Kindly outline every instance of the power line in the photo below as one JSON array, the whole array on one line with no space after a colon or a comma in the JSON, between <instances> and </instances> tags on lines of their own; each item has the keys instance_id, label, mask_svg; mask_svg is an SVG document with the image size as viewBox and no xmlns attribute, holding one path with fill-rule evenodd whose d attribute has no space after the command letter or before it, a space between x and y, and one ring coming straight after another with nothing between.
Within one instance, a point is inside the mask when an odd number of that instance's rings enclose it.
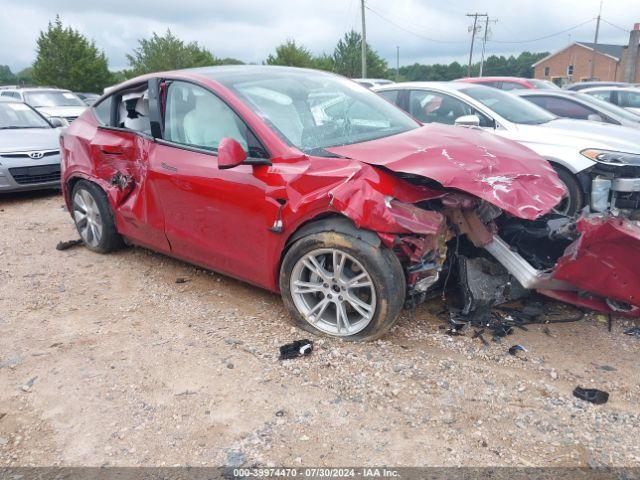
<instances>
[{"instance_id":1,"label":"power line","mask_svg":"<svg viewBox=\"0 0 640 480\"><path fill-rule=\"evenodd\" d=\"M404 27L387 18L375 10L370 7L365 5L365 8L386 22L406 32L423 39L429 41L437 43L449 44L454 43L466 43L466 41L449 41L434 39L415 32L407 29Z\"/></svg>"},{"instance_id":2,"label":"power line","mask_svg":"<svg viewBox=\"0 0 640 480\"><path fill-rule=\"evenodd\" d=\"M478 23L478 17L483 17L488 18L488 15L479 13L475 13L465 15L468 17L473 17L474 19L473 27L471 29L472 34L469 53L469 58L467 70L467 76L470 77L471 75L472 61L474 44L475 36L478 30L477 21Z\"/></svg>"},{"instance_id":3,"label":"power line","mask_svg":"<svg viewBox=\"0 0 640 480\"><path fill-rule=\"evenodd\" d=\"M614 27L627 33L628 33L632 32L629 30L612 23L603 18L601 18L601 21L608 24L609 25Z\"/></svg>"},{"instance_id":4,"label":"power line","mask_svg":"<svg viewBox=\"0 0 640 480\"><path fill-rule=\"evenodd\" d=\"M594 21L596 19L591 17L591 19L558 32L541 37L536 38L527 40L512 41L490 40L489 41L494 43L507 44L518 44L535 42L563 34L576 29L582 26Z\"/></svg>"}]
</instances>

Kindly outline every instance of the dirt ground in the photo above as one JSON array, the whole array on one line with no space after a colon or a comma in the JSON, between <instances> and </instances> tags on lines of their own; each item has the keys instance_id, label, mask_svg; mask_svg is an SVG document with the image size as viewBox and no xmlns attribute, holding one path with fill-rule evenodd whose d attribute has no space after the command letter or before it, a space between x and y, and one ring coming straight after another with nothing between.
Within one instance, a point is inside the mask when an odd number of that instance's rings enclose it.
<instances>
[{"instance_id":1,"label":"dirt ground","mask_svg":"<svg viewBox=\"0 0 640 480\"><path fill-rule=\"evenodd\" d=\"M479 339L447 336L435 314L442 306L435 300L405 314L391 334L376 343L354 344L317 337L312 356L283 362L277 359L280 344L309 336L289 325L279 297L245 284L139 248L128 248L112 255L97 255L82 247L57 252L56 242L78 238L58 193L0 195L0 466L130 466L217 465L304 466L375 465L412 466L640 466L640 384L639 380L640 340L622 333L632 322L615 321L611 334L602 319L592 314L575 323L531 326L485 348ZM572 397L575 385L610 391L609 403L597 406ZM507 349L518 342L527 347L526 360L509 356ZM189 281L177 285L178 276Z\"/></svg>"}]
</instances>

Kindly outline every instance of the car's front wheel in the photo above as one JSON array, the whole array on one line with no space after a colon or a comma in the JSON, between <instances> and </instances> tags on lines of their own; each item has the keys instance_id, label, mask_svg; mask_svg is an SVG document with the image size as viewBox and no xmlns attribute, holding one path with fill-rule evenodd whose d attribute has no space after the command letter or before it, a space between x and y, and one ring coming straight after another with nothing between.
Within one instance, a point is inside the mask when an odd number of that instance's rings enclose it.
<instances>
[{"instance_id":1,"label":"car's front wheel","mask_svg":"<svg viewBox=\"0 0 640 480\"><path fill-rule=\"evenodd\" d=\"M561 167L554 165L552 165L560 180L565 186L568 192L566 197L562 199L560 203L554 208L554 212L564 215L573 216L584 207L585 196L581 187L577 179L573 174Z\"/></svg>"},{"instance_id":2,"label":"car's front wheel","mask_svg":"<svg viewBox=\"0 0 640 480\"><path fill-rule=\"evenodd\" d=\"M72 191L72 215L77 229L86 247L95 252L106 253L117 249L122 246L122 239L116 229L112 212L105 193L97 184L80 179L75 185Z\"/></svg>"},{"instance_id":3,"label":"car's front wheel","mask_svg":"<svg viewBox=\"0 0 640 480\"><path fill-rule=\"evenodd\" d=\"M320 232L302 238L293 244L286 254L282 264L280 276L280 287L284 302L296 324L308 331L356 341L372 340L380 337L390 330L396 321L405 299L405 277L400 263L395 255L387 249L374 246L350 235L333 232Z\"/></svg>"}]
</instances>

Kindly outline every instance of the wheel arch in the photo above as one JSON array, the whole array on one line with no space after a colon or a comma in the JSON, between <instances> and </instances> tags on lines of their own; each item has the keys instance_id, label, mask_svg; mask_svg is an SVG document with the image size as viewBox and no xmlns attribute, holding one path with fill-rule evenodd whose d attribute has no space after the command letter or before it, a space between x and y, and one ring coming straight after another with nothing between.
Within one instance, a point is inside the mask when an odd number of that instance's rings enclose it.
<instances>
[{"instance_id":1,"label":"wheel arch","mask_svg":"<svg viewBox=\"0 0 640 480\"><path fill-rule=\"evenodd\" d=\"M349 218L337 212L323 212L307 220L299 225L287 238L281 251L276 270L274 273L277 285L283 260L289 249L295 242L304 237L313 234L323 232L333 232L351 235L366 243L377 248L381 246L382 242L378 235L373 231L357 228L354 222Z\"/></svg>"}]
</instances>

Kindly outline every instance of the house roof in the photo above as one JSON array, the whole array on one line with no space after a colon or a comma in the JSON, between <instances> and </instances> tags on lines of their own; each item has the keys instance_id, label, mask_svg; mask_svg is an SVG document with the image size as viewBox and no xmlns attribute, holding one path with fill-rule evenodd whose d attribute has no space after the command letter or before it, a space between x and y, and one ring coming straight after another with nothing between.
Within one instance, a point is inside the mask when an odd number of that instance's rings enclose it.
<instances>
[{"instance_id":1,"label":"house roof","mask_svg":"<svg viewBox=\"0 0 640 480\"><path fill-rule=\"evenodd\" d=\"M625 45L601 44L597 45L596 51L613 59L617 62L621 60ZM574 42L559 50L543 58L532 65L534 67L542 63L556 55L566 50L574 45L578 45L589 50L593 50L594 46L594 43L588 42Z\"/></svg>"},{"instance_id":2,"label":"house roof","mask_svg":"<svg viewBox=\"0 0 640 480\"><path fill-rule=\"evenodd\" d=\"M606 55L613 57L619 61L622 57L623 52L625 45L603 44L597 44L596 51L600 52ZM594 47L594 43L586 42L575 42L592 50Z\"/></svg>"}]
</instances>

